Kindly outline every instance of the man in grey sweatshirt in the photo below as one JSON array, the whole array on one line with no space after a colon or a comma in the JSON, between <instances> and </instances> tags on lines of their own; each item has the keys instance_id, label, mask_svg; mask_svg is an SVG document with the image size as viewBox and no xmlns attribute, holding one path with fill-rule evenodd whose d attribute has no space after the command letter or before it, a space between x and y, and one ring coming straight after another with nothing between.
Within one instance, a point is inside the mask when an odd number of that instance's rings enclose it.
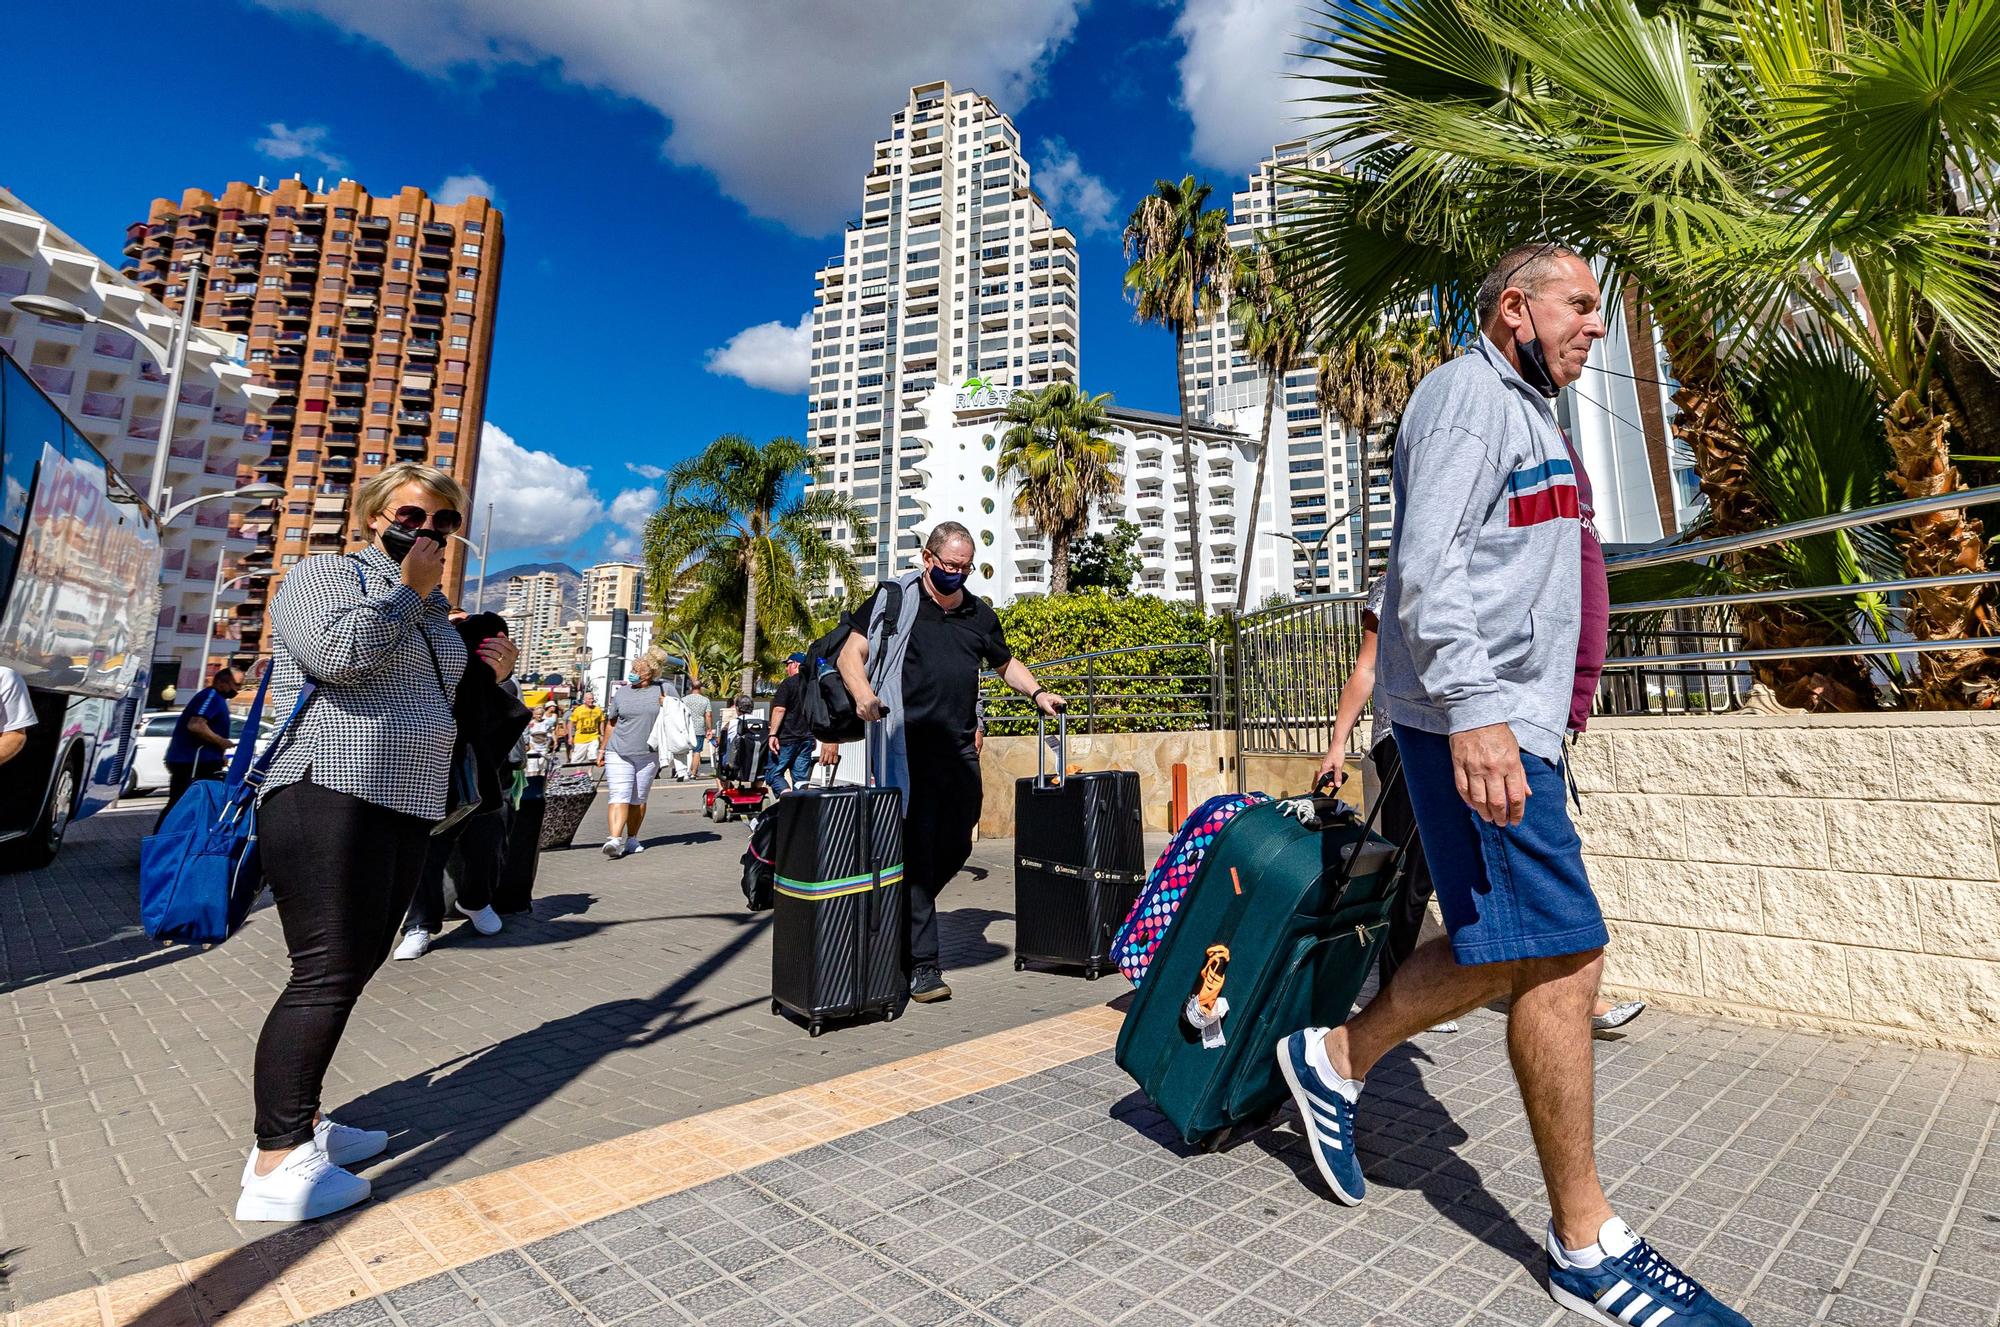
<instances>
[{"instance_id":1,"label":"man in grey sweatshirt","mask_svg":"<svg viewBox=\"0 0 2000 1327\"><path fill-rule=\"evenodd\" d=\"M1560 245L1536 244L1507 253L1478 288L1479 338L1464 354L1429 374L1412 397L1400 423L1394 466L1395 521L1378 650L1377 691L1392 729L1448 936L1419 946L1370 1005L1341 1028L1303 1028L1275 1047L1322 1177L1341 1201L1359 1203L1366 1186L1355 1144L1354 1109L1369 1068L1408 1037L1502 997L1511 997L1508 1046L1552 1205L1546 1244L1552 1298L1593 1321L1642 1327L1735 1327L1746 1322L1642 1241L1611 1209L1595 1169L1591 1015L1608 937L1565 803L1564 735L1570 724L1584 602L1583 523L1588 519L1587 478L1550 405L1581 373L1593 342L1605 334L1598 285L1587 262Z\"/></svg>"}]
</instances>

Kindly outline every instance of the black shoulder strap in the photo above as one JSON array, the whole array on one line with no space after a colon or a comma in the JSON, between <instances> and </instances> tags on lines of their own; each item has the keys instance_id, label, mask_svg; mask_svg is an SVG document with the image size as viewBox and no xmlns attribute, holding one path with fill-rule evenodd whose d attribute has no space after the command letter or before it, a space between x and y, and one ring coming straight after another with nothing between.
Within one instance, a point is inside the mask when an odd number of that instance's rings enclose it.
<instances>
[{"instance_id":1,"label":"black shoulder strap","mask_svg":"<svg viewBox=\"0 0 2000 1327\"><path fill-rule=\"evenodd\" d=\"M885 641L895 634L899 626L903 589L899 580L891 579L880 584L878 591L883 601L882 609L884 622L883 637Z\"/></svg>"}]
</instances>

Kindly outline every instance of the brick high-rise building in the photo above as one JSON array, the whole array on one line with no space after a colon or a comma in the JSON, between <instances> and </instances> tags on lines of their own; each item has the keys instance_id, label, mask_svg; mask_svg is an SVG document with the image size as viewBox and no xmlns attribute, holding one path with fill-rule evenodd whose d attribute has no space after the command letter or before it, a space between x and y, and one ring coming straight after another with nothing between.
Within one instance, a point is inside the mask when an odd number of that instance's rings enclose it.
<instances>
[{"instance_id":1,"label":"brick high-rise building","mask_svg":"<svg viewBox=\"0 0 2000 1327\"><path fill-rule=\"evenodd\" d=\"M206 282L197 314L200 325L245 336L252 374L280 392L276 403L255 417L268 453L244 478L282 483L292 494L242 558L246 568L276 567L237 611L242 651L263 650L264 606L285 569L306 555L359 548L369 536L351 517L352 487L396 460L427 460L453 473L470 490L476 470L503 245L501 214L483 197L444 207L415 187L377 198L349 179L326 191L289 179L269 188L232 182L220 197L192 188L177 201L158 198L128 237L126 275L177 310L185 299L192 257L206 259ZM464 572L464 545L448 543L445 588L456 600Z\"/></svg>"}]
</instances>

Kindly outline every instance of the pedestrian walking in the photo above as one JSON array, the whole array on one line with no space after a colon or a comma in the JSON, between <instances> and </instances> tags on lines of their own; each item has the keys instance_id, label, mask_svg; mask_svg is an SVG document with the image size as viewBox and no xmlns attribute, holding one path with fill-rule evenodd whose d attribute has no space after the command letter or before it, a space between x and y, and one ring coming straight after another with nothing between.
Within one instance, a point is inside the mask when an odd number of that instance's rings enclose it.
<instances>
[{"instance_id":1,"label":"pedestrian walking","mask_svg":"<svg viewBox=\"0 0 2000 1327\"><path fill-rule=\"evenodd\" d=\"M1405 409L1395 452L1393 537L1378 647L1379 688L1435 884L1448 937L1420 943L1381 993L1342 1027L1300 1029L1273 1048L1298 1105L1318 1171L1340 1201L1358 1204L1367 1189L1355 1143L1355 1111L1368 1071L1392 1048L1417 1032L1510 994L1508 1046L1553 1212L1544 1241L1551 1297L1584 1317L1645 1327L1733 1327L1747 1323L1637 1235L1610 1207L1595 1167L1591 1022L1608 937L1565 803L1564 735L1572 709L1580 630L1602 585L1584 579L1579 466L1549 403L1581 374L1592 343L1605 334L1599 288L1587 262L1558 244L1512 250L1481 282L1476 302L1481 335L1468 352L1426 376Z\"/></svg>"},{"instance_id":2,"label":"pedestrian walking","mask_svg":"<svg viewBox=\"0 0 2000 1327\"><path fill-rule=\"evenodd\" d=\"M601 732L605 714L595 703L591 695L585 694L581 702L572 708L568 716L571 739L570 762L580 764L598 762L601 751Z\"/></svg>"},{"instance_id":3,"label":"pedestrian walking","mask_svg":"<svg viewBox=\"0 0 2000 1327\"><path fill-rule=\"evenodd\" d=\"M703 694L703 685L698 678L690 677L680 702L688 716L691 731L696 735L696 743L685 755L675 758L674 769L677 782L685 782L699 777L699 768L703 748L713 737L713 723L709 701Z\"/></svg>"},{"instance_id":4,"label":"pedestrian walking","mask_svg":"<svg viewBox=\"0 0 2000 1327\"><path fill-rule=\"evenodd\" d=\"M465 918L480 936L499 934L503 922L491 902L502 870L513 776L530 746L530 716L514 679L498 680L478 652L487 639L509 637L505 620L496 613L459 616L454 624L470 655L452 707L458 732L470 746L478 767L479 811L431 837L418 887L404 918L403 934L391 957L400 962L423 957L442 930L447 910L444 885L448 874L455 889L450 910Z\"/></svg>"},{"instance_id":5,"label":"pedestrian walking","mask_svg":"<svg viewBox=\"0 0 2000 1327\"><path fill-rule=\"evenodd\" d=\"M181 712L170 737L164 759L169 781L167 800L156 821L155 830L197 779L221 779L231 747L231 717L228 702L239 693L239 681L234 669L224 666L215 671L208 686L198 690Z\"/></svg>"},{"instance_id":6,"label":"pedestrian walking","mask_svg":"<svg viewBox=\"0 0 2000 1327\"><path fill-rule=\"evenodd\" d=\"M883 589L852 616L856 627L840 650L838 666L862 719L885 724L883 781L900 787L903 792L905 877L910 905L908 952L911 999L922 1004L951 998L942 972L936 906L938 895L967 862L984 800L977 742L977 700L981 667L998 670L1001 680L1049 716L1064 709L1064 698L1038 684L1030 669L1013 656L993 608L964 589L976 556L972 536L963 524L947 521L932 529L922 552L922 568L900 578L900 616L878 657L871 659L868 627L878 606L887 604Z\"/></svg>"},{"instance_id":7,"label":"pedestrian walking","mask_svg":"<svg viewBox=\"0 0 2000 1327\"><path fill-rule=\"evenodd\" d=\"M353 514L372 539L358 554L317 554L290 569L272 604L274 691L279 712L288 712L309 681L317 687L277 753L261 792L258 826L264 867L288 949L291 972L258 1037L254 1070L256 1145L245 1162L236 1214L238 1220L300 1220L341 1210L368 1197L369 1182L343 1168L383 1151L387 1133L339 1125L322 1109L321 1085L353 1006L390 951L421 874L433 826L447 814L457 730L452 707L469 652L447 618L448 603L441 589L445 541L461 526L466 494L448 471L403 461L364 481L355 495ZM511 675L516 653L503 636L483 644L479 655L499 678Z\"/></svg>"},{"instance_id":8,"label":"pedestrian walking","mask_svg":"<svg viewBox=\"0 0 2000 1327\"><path fill-rule=\"evenodd\" d=\"M612 694L605 712L606 746L598 761L605 769L610 792L609 835L602 848L606 856L612 858L645 851L637 836L644 819L651 787L659 768L659 755L649 744L665 694L659 678L664 657L649 649L633 665L625 686Z\"/></svg>"},{"instance_id":9,"label":"pedestrian walking","mask_svg":"<svg viewBox=\"0 0 2000 1327\"><path fill-rule=\"evenodd\" d=\"M773 758L766 779L773 794L781 794L790 786L802 786L809 780L817 752L804 705L804 688L808 683L802 668L806 661L804 653L793 653L786 661L786 677L779 685L773 698L768 742Z\"/></svg>"}]
</instances>

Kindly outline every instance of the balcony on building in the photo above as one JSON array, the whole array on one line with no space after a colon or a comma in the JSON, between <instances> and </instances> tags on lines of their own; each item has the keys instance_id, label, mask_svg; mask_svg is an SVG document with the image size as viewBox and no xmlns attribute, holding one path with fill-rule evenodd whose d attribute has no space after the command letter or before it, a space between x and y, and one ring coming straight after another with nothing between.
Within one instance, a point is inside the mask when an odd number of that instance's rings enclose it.
<instances>
[{"instance_id":1,"label":"balcony on building","mask_svg":"<svg viewBox=\"0 0 2000 1327\"><path fill-rule=\"evenodd\" d=\"M371 285L378 285L383 277L384 268L381 262L359 261L351 264L348 269L351 277L355 282Z\"/></svg>"},{"instance_id":2,"label":"balcony on building","mask_svg":"<svg viewBox=\"0 0 2000 1327\"><path fill-rule=\"evenodd\" d=\"M303 355L296 349L275 352L266 363L280 376L295 378L302 369L304 362Z\"/></svg>"},{"instance_id":3,"label":"balcony on building","mask_svg":"<svg viewBox=\"0 0 2000 1327\"><path fill-rule=\"evenodd\" d=\"M421 228L422 235L428 239L439 239L449 242L455 238L456 232L452 224L436 221L430 221L423 224Z\"/></svg>"},{"instance_id":4,"label":"balcony on building","mask_svg":"<svg viewBox=\"0 0 2000 1327\"><path fill-rule=\"evenodd\" d=\"M345 406L336 406L325 412L328 420L334 422L359 424L363 417L363 412L359 407Z\"/></svg>"},{"instance_id":5,"label":"balcony on building","mask_svg":"<svg viewBox=\"0 0 2000 1327\"><path fill-rule=\"evenodd\" d=\"M342 324L349 326L372 326L376 319L376 309L372 302L360 302L351 300L344 305L341 316Z\"/></svg>"},{"instance_id":6,"label":"balcony on building","mask_svg":"<svg viewBox=\"0 0 2000 1327\"><path fill-rule=\"evenodd\" d=\"M125 256L137 259L144 246L147 234L147 228L144 222L135 222L127 226L126 239L121 251Z\"/></svg>"},{"instance_id":7,"label":"balcony on building","mask_svg":"<svg viewBox=\"0 0 2000 1327\"><path fill-rule=\"evenodd\" d=\"M426 430L430 429L431 417L428 411L405 410L397 413L395 417L398 426ZM400 446L404 440L399 437L397 441Z\"/></svg>"},{"instance_id":8,"label":"balcony on building","mask_svg":"<svg viewBox=\"0 0 2000 1327\"><path fill-rule=\"evenodd\" d=\"M326 219L323 205L309 205L300 207L294 220L295 228L301 230L323 230Z\"/></svg>"},{"instance_id":9,"label":"balcony on building","mask_svg":"<svg viewBox=\"0 0 2000 1327\"><path fill-rule=\"evenodd\" d=\"M313 313L310 304L288 304L279 309L277 317L281 325L289 326L310 323Z\"/></svg>"},{"instance_id":10,"label":"balcony on building","mask_svg":"<svg viewBox=\"0 0 2000 1327\"><path fill-rule=\"evenodd\" d=\"M216 224L214 216L206 212L198 211L192 213L184 214L180 218L183 228L192 234L199 236L212 235Z\"/></svg>"},{"instance_id":11,"label":"balcony on building","mask_svg":"<svg viewBox=\"0 0 2000 1327\"><path fill-rule=\"evenodd\" d=\"M366 351L373 347L373 335L367 331L351 328L343 328L336 341L341 348L352 350L356 349Z\"/></svg>"},{"instance_id":12,"label":"balcony on building","mask_svg":"<svg viewBox=\"0 0 2000 1327\"><path fill-rule=\"evenodd\" d=\"M374 215L368 215L358 218L357 224L360 231L369 236L379 236L387 234L390 228L390 221L386 216Z\"/></svg>"},{"instance_id":13,"label":"balcony on building","mask_svg":"<svg viewBox=\"0 0 2000 1327\"><path fill-rule=\"evenodd\" d=\"M239 233L231 243L230 248L233 255L232 263L242 263L246 256L253 256L259 254L263 246L263 240L258 236ZM249 264L254 269L256 265L253 259Z\"/></svg>"},{"instance_id":14,"label":"balcony on building","mask_svg":"<svg viewBox=\"0 0 2000 1327\"><path fill-rule=\"evenodd\" d=\"M345 546L345 532L340 530L323 531L316 529L309 534L309 547L317 552L339 551Z\"/></svg>"},{"instance_id":15,"label":"balcony on building","mask_svg":"<svg viewBox=\"0 0 2000 1327\"><path fill-rule=\"evenodd\" d=\"M431 244L427 243L419 247L419 265L432 266L440 265L449 266L454 252L450 244Z\"/></svg>"},{"instance_id":16,"label":"balcony on building","mask_svg":"<svg viewBox=\"0 0 2000 1327\"><path fill-rule=\"evenodd\" d=\"M353 243L353 250L356 256L366 256L370 258L380 258L386 255L386 247L380 236L372 236L364 231Z\"/></svg>"},{"instance_id":17,"label":"balcony on building","mask_svg":"<svg viewBox=\"0 0 2000 1327\"><path fill-rule=\"evenodd\" d=\"M426 288L445 288L448 284L451 276L449 266L431 266L427 265L420 268L416 274L418 286Z\"/></svg>"},{"instance_id":18,"label":"balcony on building","mask_svg":"<svg viewBox=\"0 0 2000 1327\"><path fill-rule=\"evenodd\" d=\"M443 319L441 315L428 313L413 313L407 320L408 325L415 328L438 329L443 326Z\"/></svg>"},{"instance_id":19,"label":"balcony on building","mask_svg":"<svg viewBox=\"0 0 2000 1327\"><path fill-rule=\"evenodd\" d=\"M400 384L400 395L406 399L428 402L432 399L434 389L432 380L428 378L415 378L405 377Z\"/></svg>"},{"instance_id":20,"label":"balcony on building","mask_svg":"<svg viewBox=\"0 0 2000 1327\"><path fill-rule=\"evenodd\" d=\"M428 444L427 439L420 435L398 435L394 441L394 449L401 458L410 459L421 456L426 452Z\"/></svg>"},{"instance_id":21,"label":"balcony on building","mask_svg":"<svg viewBox=\"0 0 2000 1327\"><path fill-rule=\"evenodd\" d=\"M322 462L320 467L322 474L332 476L354 474L356 463L352 456L346 455L329 454Z\"/></svg>"},{"instance_id":22,"label":"balcony on building","mask_svg":"<svg viewBox=\"0 0 2000 1327\"><path fill-rule=\"evenodd\" d=\"M297 412L295 403L281 399L266 408L262 412L263 418L267 421L281 422L288 425L296 419Z\"/></svg>"},{"instance_id":23,"label":"balcony on building","mask_svg":"<svg viewBox=\"0 0 2000 1327\"><path fill-rule=\"evenodd\" d=\"M439 351L439 344L436 339L411 339L405 343L405 352L410 358L434 359Z\"/></svg>"},{"instance_id":24,"label":"balcony on building","mask_svg":"<svg viewBox=\"0 0 2000 1327\"><path fill-rule=\"evenodd\" d=\"M441 312L446 306L445 296L439 291L418 290L412 294L412 302L415 308L426 311Z\"/></svg>"},{"instance_id":25,"label":"balcony on building","mask_svg":"<svg viewBox=\"0 0 2000 1327\"><path fill-rule=\"evenodd\" d=\"M336 400L358 400L365 396L367 389L366 381L352 379L341 379L331 384L331 393Z\"/></svg>"},{"instance_id":26,"label":"balcony on building","mask_svg":"<svg viewBox=\"0 0 2000 1327\"><path fill-rule=\"evenodd\" d=\"M295 260L302 255L313 255L318 253L319 243L316 237L295 232L292 237L289 244L289 250Z\"/></svg>"},{"instance_id":27,"label":"balcony on building","mask_svg":"<svg viewBox=\"0 0 2000 1327\"><path fill-rule=\"evenodd\" d=\"M358 432L343 430L328 433L321 439L328 453L352 453L358 449L360 436Z\"/></svg>"},{"instance_id":28,"label":"balcony on building","mask_svg":"<svg viewBox=\"0 0 2000 1327\"><path fill-rule=\"evenodd\" d=\"M243 281L253 281L257 278L260 268L256 255L256 245L242 246L239 242L237 256L227 259L227 269L230 275Z\"/></svg>"},{"instance_id":29,"label":"balcony on building","mask_svg":"<svg viewBox=\"0 0 2000 1327\"><path fill-rule=\"evenodd\" d=\"M351 375L366 376L371 366L369 360L363 357L346 356L338 359L335 366L337 373L344 377Z\"/></svg>"}]
</instances>

